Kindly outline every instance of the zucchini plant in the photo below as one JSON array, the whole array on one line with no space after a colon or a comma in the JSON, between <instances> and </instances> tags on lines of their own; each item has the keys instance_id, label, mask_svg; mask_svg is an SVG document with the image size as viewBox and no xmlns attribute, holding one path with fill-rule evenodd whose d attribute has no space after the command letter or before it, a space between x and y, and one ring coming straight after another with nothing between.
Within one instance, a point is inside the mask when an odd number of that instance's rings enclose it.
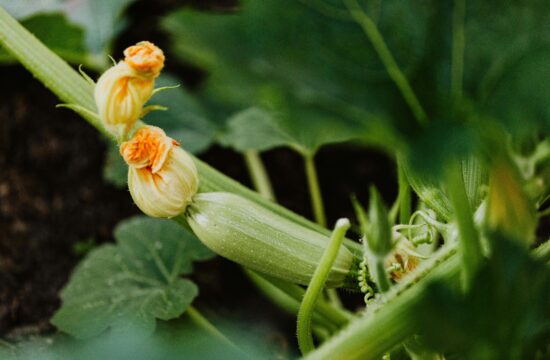
<instances>
[{"instance_id":1,"label":"zucchini plant","mask_svg":"<svg viewBox=\"0 0 550 360\"><path fill-rule=\"evenodd\" d=\"M236 336L219 331L191 304L199 289L191 280L181 278L191 272L193 261L206 260L217 254L242 266L251 282L269 299L295 316L298 351L305 359L455 358L498 359L543 358L548 355L550 283L549 271L550 246L541 223L548 214L550 143L548 139L550 100L524 86L525 79L544 56L532 49L548 53L550 41L544 36L534 45L520 42L541 33L546 14L537 13L535 1L496 10L494 25L520 11L540 21L520 19L522 35L513 39L536 65L507 53L500 58L482 48L478 35L495 42L493 52L506 53L480 19L489 6L458 0L447 2L382 1L365 5L353 0L337 3L318 1L268 1L246 0L241 12L228 16L181 9L161 21L172 37L177 55L210 73L192 108L209 107L214 115L228 118L217 141L242 153L257 191L247 189L186 151L186 141L171 135L167 123L148 121L166 109L161 96L176 92L162 75L166 54L148 40L127 47L122 58L95 80L69 66L0 7L0 44L62 100L62 105L77 112L112 143L111 156L121 165L134 203L150 218L141 217L122 223L115 232L116 244L97 248L79 265L61 295L63 303L51 321L60 331L85 340L108 331L122 333L130 329L149 336L162 332L165 322L186 314L234 357L270 355L253 351ZM340 218L329 231L314 155L322 145L344 141L375 144L395 158L398 195L391 207L385 204L377 189L371 186L368 207L354 197L355 220ZM279 205L259 153L276 146L289 146L303 157L315 224ZM363 305L357 310L343 305L335 288L350 292ZM505 102L511 88L516 90L526 113L518 111L516 99ZM449 46L442 49L431 43L444 33ZM466 51L470 37L473 51ZM481 80L475 72L486 71ZM430 64L424 56L437 58ZM361 64L372 57L376 62Z\"/></svg>"}]
</instances>

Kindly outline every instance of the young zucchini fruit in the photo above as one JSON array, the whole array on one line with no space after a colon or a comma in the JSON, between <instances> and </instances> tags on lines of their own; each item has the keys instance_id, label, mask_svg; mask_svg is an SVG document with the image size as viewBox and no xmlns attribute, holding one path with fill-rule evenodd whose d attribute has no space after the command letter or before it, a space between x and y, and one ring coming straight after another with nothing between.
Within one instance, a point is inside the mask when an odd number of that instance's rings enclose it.
<instances>
[{"instance_id":1,"label":"young zucchini fruit","mask_svg":"<svg viewBox=\"0 0 550 360\"><path fill-rule=\"evenodd\" d=\"M218 254L247 268L269 275L304 285L308 284L329 241L328 237L304 227L273 213L242 197L230 193L214 192L196 194L186 212L187 221L194 232L205 245ZM342 247L333 265L326 283L327 287L354 287L356 283L355 278L359 262L348 249Z\"/></svg>"}]
</instances>

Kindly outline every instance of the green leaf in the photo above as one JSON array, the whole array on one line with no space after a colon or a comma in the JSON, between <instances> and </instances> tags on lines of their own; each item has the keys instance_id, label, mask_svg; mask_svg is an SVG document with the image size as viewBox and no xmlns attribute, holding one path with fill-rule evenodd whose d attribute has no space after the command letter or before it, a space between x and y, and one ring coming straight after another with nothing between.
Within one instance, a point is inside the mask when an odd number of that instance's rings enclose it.
<instances>
[{"instance_id":1,"label":"green leaf","mask_svg":"<svg viewBox=\"0 0 550 360\"><path fill-rule=\"evenodd\" d=\"M276 114L279 127L292 137L295 146L304 152L313 153L322 145L333 142L340 142L363 136L373 127L388 126L388 114L403 114L404 103L360 28L352 22L328 17L298 1L250 0L243 2L238 12L229 15L201 12L185 9L169 15L162 23L171 35L176 55L184 61L192 63L210 72L209 76L202 89L201 96L226 107L230 113L251 107L266 108ZM421 57L426 31L426 24L420 21L430 15L426 8L398 1L383 1L379 22L384 31L391 35L388 41L398 60L407 72L412 71Z\"/></svg>"},{"instance_id":2,"label":"green leaf","mask_svg":"<svg viewBox=\"0 0 550 360\"><path fill-rule=\"evenodd\" d=\"M480 268L470 291L464 295L442 282L436 282L427 288L427 300L418 311L418 323L423 324L422 333L426 341L432 348L442 351L455 353L459 358L476 359L532 359L536 350L545 348L550 334L550 276L548 267L544 263L534 260L524 248L501 235L490 234L493 246L491 258Z\"/></svg>"},{"instance_id":3,"label":"green leaf","mask_svg":"<svg viewBox=\"0 0 550 360\"><path fill-rule=\"evenodd\" d=\"M106 56L111 46L111 43L116 35L123 29L126 23L122 15L124 11L134 0L78 0L74 1L64 1L64 10L70 20L77 24L81 25L86 31L85 45L88 50L92 55L97 63L107 62Z\"/></svg>"},{"instance_id":4,"label":"green leaf","mask_svg":"<svg viewBox=\"0 0 550 360\"><path fill-rule=\"evenodd\" d=\"M212 255L197 239L174 222L149 218L140 216L123 222L115 229L116 245L105 245L92 251L76 268L69 282L61 292L62 306L50 321L59 329L78 338L87 338L98 335L110 327L113 331L123 331L129 328L135 328L144 333L151 333L155 327L155 319L167 320L180 316L197 295L198 290L195 284L189 280L180 278L181 274L189 274L192 270L192 261L209 259Z\"/></svg>"},{"instance_id":5,"label":"green leaf","mask_svg":"<svg viewBox=\"0 0 550 360\"><path fill-rule=\"evenodd\" d=\"M107 56L110 50L111 44L117 34L123 29L126 24L122 15L124 11L134 0L47 0L43 1L23 0L0 0L0 5L16 18L23 21L23 24L49 47L69 61L77 63L84 63L99 69L108 66ZM8 57L2 56L0 59L8 60ZM31 21L31 16L36 18Z\"/></svg>"},{"instance_id":6,"label":"green leaf","mask_svg":"<svg viewBox=\"0 0 550 360\"><path fill-rule=\"evenodd\" d=\"M29 17L38 13L42 13L60 11L62 8L62 4L61 0L42 0L38 1L34 0L19 0L15 1L5 0L0 0L0 5L10 14L17 19L23 19Z\"/></svg>"},{"instance_id":7,"label":"green leaf","mask_svg":"<svg viewBox=\"0 0 550 360\"><path fill-rule=\"evenodd\" d=\"M84 38L84 30L79 26L68 22L63 14L59 13L52 13L50 14L37 14L25 19L21 24L34 34L53 51L68 61L75 63L80 63L85 62L86 55L86 51L83 44ZM16 60L3 49L0 47L0 62L10 63Z\"/></svg>"},{"instance_id":8,"label":"green leaf","mask_svg":"<svg viewBox=\"0 0 550 360\"><path fill-rule=\"evenodd\" d=\"M217 127L208 117L200 102L182 86L176 88L163 90L154 95L149 102L151 104L157 104L169 108L164 111L153 111L145 116L145 121L150 124L161 127L166 131L168 135L179 141L185 150L194 153L199 153L207 149L212 143L217 131ZM172 75L164 73L155 81L155 87L158 88L177 85L181 82Z\"/></svg>"},{"instance_id":9,"label":"green leaf","mask_svg":"<svg viewBox=\"0 0 550 360\"><path fill-rule=\"evenodd\" d=\"M282 115L281 107L277 110L270 110L258 107L252 107L235 114L228 119L226 130L219 140L223 145L232 147L236 150L243 152L249 150L263 151L282 146L288 146L305 155L313 155L322 145L350 140L357 137L357 132L352 131L350 123L343 123L337 118L323 117L327 115L319 112L318 116L308 115L292 117ZM302 110L294 109L294 114Z\"/></svg>"},{"instance_id":10,"label":"green leaf","mask_svg":"<svg viewBox=\"0 0 550 360\"><path fill-rule=\"evenodd\" d=\"M235 150L243 152L250 150L265 151L280 146L292 144L292 140L288 134L281 128L273 114L266 110L261 108L254 107L242 111L230 117L227 123L227 129L220 141L224 145L233 147Z\"/></svg>"},{"instance_id":11,"label":"green leaf","mask_svg":"<svg viewBox=\"0 0 550 360\"><path fill-rule=\"evenodd\" d=\"M100 359L143 360L160 359L164 360L187 359L205 359L214 360L237 359L265 359L272 358L275 353L279 353L281 349L274 346L273 342L269 342L269 333L275 329L268 325L243 327L240 323L224 323L220 331L238 341L238 349L217 338L203 326L193 321L189 315L184 317L160 323L154 334L145 336L138 328L131 327L123 333L116 333L110 332L86 341L82 341L57 334L49 334L42 337L35 336L28 340L19 341L10 349L0 348L0 359L5 360L96 360Z\"/></svg>"},{"instance_id":12,"label":"green leaf","mask_svg":"<svg viewBox=\"0 0 550 360\"><path fill-rule=\"evenodd\" d=\"M468 2L468 14L465 25L465 35L467 43L465 50L465 87L496 117L507 125L509 129L515 133L524 135L537 126L550 126L550 91L548 83L540 80L548 76L547 64L550 58L550 37L547 27L550 16L550 10L545 0L529 0L510 3L503 7L499 1L492 0L481 2Z\"/></svg>"}]
</instances>

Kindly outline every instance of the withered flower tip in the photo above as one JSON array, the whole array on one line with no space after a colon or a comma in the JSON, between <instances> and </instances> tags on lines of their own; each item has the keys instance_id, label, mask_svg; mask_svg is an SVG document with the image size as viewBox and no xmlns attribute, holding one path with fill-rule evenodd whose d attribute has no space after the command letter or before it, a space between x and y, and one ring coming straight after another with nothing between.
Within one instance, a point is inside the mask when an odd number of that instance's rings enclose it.
<instances>
[{"instance_id":1,"label":"withered flower tip","mask_svg":"<svg viewBox=\"0 0 550 360\"><path fill-rule=\"evenodd\" d=\"M133 46L128 47L124 52L125 58L125 62L134 70L142 76L157 77L164 66L165 57L162 50L149 41L142 41Z\"/></svg>"}]
</instances>

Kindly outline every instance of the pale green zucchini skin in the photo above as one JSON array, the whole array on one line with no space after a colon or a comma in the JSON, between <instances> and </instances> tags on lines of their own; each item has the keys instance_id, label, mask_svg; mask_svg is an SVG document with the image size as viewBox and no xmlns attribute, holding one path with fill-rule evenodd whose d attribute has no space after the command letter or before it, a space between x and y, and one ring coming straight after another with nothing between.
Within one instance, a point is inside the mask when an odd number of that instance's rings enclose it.
<instances>
[{"instance_id":1,"label":"pale green zucchini skin","mask_svg":"<svg viewBox=\"0 0 550 360\"><path fill-rule=\"evenodd\" d=\"M269 275L307 286L311 278L325 248L329 241L328 237L283 218L238 195L222 192L196 194L186 212L187 221L198 238L209 248L216 253L247 268ZM341 247L328 278L326 285L330 287L339 287L350 282L350 272L356 263L352 254L347 248Z\"/></svg>"}]
</instances>

